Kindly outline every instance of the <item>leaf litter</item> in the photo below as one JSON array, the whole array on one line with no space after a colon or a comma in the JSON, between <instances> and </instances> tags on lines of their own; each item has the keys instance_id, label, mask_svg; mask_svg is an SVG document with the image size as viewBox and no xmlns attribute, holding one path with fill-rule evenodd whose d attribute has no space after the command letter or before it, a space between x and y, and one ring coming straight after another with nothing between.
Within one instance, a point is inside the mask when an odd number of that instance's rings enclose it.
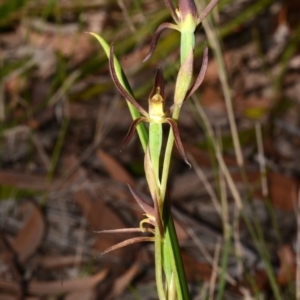
<instances>
[{"instance_id":1,"label":"leaf litter","mask_svg":"<svg viewBox=\"0 0 300 300\"><path fill-rule=\"evenodd\" d=\"M92 1L79 7L69 0L57 4L61 19L57 19L50 7L42 19L34 10L43 11L47 7L28 5L24 12L11 18L8 28L0 28L0 54L2 65L0 106L2 110L0 183L1 189L0 216L0 293L9 300L24 296L40 300L44 295L57 297L62 294L65 299L133 299L135 291L146 300L153 296L153 249L151 244L135 245L101 256L101 252L124 239L123 235L96 235L94 231L137 226L142 213L127 188L128 183L142 195L147 195L140 162L141 153L135 138L120 155L121 142L131 122L125 107L110 82L107 62L85 31L96 31L118 36L118 28L130 34L119 8L106 1ZM224 151L224 160L245 203L245 213L261 226L271 259L276 280L286 298L290 299L289 288L296 280L296 240L297 226L295 210L298 197L300 164L298 152L299 142L299 85L300 53L291 43L296 40L300 25L295 13L299 6L296 0L283 3L276 1L264 11L264 16L257 15L249 22L237 27L224 38L224 57L232 88L236 116L241 137L248 137L242 145L245 158L248 184L244 182L235 162L216 61L211 54L200 100L211 124L219 131ZM213 261L216 245L222 238L222 219L212 203L206 187L194 172L184 167L176 150L172 169L171 190L177 227L192 295L196 300L201 293L198 281L209 281L215 269ZM227 274L226 299L245 299L244 295L256 289L268 299L269 283L263 260L245 225L241 221L239 234L245 268L251 271L256 287L242 275L234 253L230 253ZM192 111L185 105L182 112L181 137L186 150L201 168L213 190L218 190L213 162L202 130L191 117ZM138 63L146 54L153 30L148 30L147 45L142 44L134 51L122 53L124 65L132 76L134 86L138 86L156 68L153 60L144 65ZM259 159L255 139L250 135L255 123L260 121L263 131L269 197L264 199L260 184ZM236 0L219 11L224 26L255 2ZM141 11L129 11L132 17L131 29L146 26ZM53 178L49 176L57 143L62 144ZM232 196L227 189L228 207L228 219L233 220L235 207ZM142 6L154 12L162 4L148 0ZM70 123L62 141L60 134L64 118L69 118ZM146 88L136 92L146 96L150 91ZM170 87L166 87L167 98L172 96ZM199 30L198 39L204 40L203 32ZM139 79L134 80L138 68L141 75ZM115 45L122 43L111 38Z\"/></svg>"}]
</instances>

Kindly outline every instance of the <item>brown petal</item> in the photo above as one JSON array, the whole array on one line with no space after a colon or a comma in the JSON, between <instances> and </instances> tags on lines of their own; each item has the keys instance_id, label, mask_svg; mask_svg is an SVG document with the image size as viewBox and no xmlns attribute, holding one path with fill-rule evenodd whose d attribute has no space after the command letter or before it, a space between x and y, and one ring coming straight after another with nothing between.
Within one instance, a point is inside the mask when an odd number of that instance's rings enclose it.
<instances>
[{"instance_id":1,"label":"brown petal","mask_svg":"<svg viewBox=\"0 0 300 300\"><path fill-rule=\"evenodd\" d=\"M128 185L129 189L131 193L135 199L138 204L147 215L148 216L156 217L155 216L154 208L147 203L131 188L129 184Z\"/></svg>"},{"instance_id":2,"label":"brown petal","mask_svg":"<svg viewBox=\"0 0 300 300\"><path fill-rule=\"evenodd\" d=\"M122 85L117 76L114 64L114 50L113 43L110 48L109 64L109 68L112 79L115 85L121 94L143 115L145 116L149 115L147 113L138 103L125 89Z\"/></svg>"},{"instance_id":3,"label":"brown petal","mask_svg":"<svg viewBox=\"0 0 300 300\"><path fill-rule=\"evenodd\" d=\"M126 233L141 232L141 230L138 226L138 228L128 228L112 229L96 231L92 231L95 233L101 233L99 234L106 233Z\"/></svg>"},{"instance_id":4,"label":"brown petal","mask_svg":"<svg viewBox=\"0 0 300 300\"><path fill-rule=\"evenodd\" d=\"M165 99L164 86L164 80L163 73L161 69L162 68L158 68L156 72L154 85L150 94L149 98L151 99L157 92L157 88L159 88L159 92L163 99Z\"/></svg>"},{"instance_id":5,"label":"brown petal","mask_svg":"<svg viewBox=\"0 0 300 300\"><path fill-rule=\"evenodd\" d=\"M146 242L153 242L154 240L154 238L152 237L134 237L136 238L132 238L119 243L107 249L103 252L100 254L102 255L106 254L110 252L118 249L135 243Z\"/></svg>"},{"instance_id":6,"label":"brown petal","mask_svg":"<svg viewBox=\"0 0 300 300\"><path fill-rule=\"evenodd\" d=\"M185 99L185 100L191 96L199 87L202 83L205 76L208 64L208 47L205 47L203 56L203 60L201 68L198 76L194 84L190 90L189 90Z\"/></svg>"},{"instance_id":7,"label":"brown petal","mask_svg":"<svg viewBox=\"0 0 300 300\"><path fill-rule=\"evenodd\" d=\"M138 118L132 122L132 123L122 143L120 153L123 150L130 141L132 138L134 134L135 130L139 123L147 121L147 118L145 117L140 117Z\"/></svg>"},{"instance_id":8,"label":"brown petal","mask_svg":"<svg viewBox=\"0 0 300 300\"><path fill-rule=\"evenodd\" d=\"M173 4L171 0L164 0L165 4L172 16L172 17L176 23L180 23L178 22L180 21L175 9Z\"/></svg>"},{"instance_id":9,"label":"brown petal","mask_svg":"<svg viewBox=\"0 0 300 300\"><path fill-rule=\"evenodd\" d=\"M170 118L166 118L165 120L171 127L174 135L175 141L176 146L179 152L186 164L188 164L191 169L191 165L188 160L182 143L180 137L179 131L176 123L175 120L174 120Z\"/></svg>"},{"instance_id":10,"label":"brown petal","mask_svg":"<svg viewBox=\"0 0 300 300\"><path fill-rule=\"evenodd\" d=\"M172 29L179 30L178 26L170 23L163 23L159 25L159 26L155 32L151 41L150 46L149 52L143 61L144 62L145 62L150 59L154 52L156 48L157 43L160 36L163 31L168 28L168 29Z\"/></svg>"}]
</instances>

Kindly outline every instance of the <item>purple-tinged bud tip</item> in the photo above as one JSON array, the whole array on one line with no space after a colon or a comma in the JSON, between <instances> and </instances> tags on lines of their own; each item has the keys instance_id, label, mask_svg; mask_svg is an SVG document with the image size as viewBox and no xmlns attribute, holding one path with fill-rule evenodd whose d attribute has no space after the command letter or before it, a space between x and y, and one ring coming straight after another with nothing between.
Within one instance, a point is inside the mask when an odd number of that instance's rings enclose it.
<instances>
[{"instance_id":1,"label":"purple-tinged bud tip","mask_svg":"<svg viewBox=\"0 0 300 300\"><path fill-rule=\"evenodd\" d=\"M179 0L178 2L179 12L181 17L181 21L184 22L188 17L192 17L192 19L196 22L197 22L198 16L197 9L194 0Z\"/></svg>"}]
</instances>

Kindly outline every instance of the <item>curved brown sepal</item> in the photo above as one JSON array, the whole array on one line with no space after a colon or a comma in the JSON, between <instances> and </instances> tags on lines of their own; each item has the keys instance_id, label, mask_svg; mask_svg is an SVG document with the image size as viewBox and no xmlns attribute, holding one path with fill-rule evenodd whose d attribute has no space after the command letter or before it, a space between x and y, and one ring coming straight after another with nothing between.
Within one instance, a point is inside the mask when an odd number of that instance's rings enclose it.
<instances>
[{"instance_id":1,"label":"curved brown sepal","mask_svg":"<svg viewBox=\"0 0 300 300\"><path fill-rule=\"evenodd\" d=\"M124 241L116 244L111 247L110 247L100 254L102 255L106 254L110 252L127 246L135 243L144 242L154 242L154 238L152 237L134 237L136 238L131 238Z\"/></svg>"},{"instance_id":2,"label":"curved brown sepal","mask_svg":"<svg viewBox=\"0 0 300 300\"><path fill-rule=\"evenodd\" d=\"M165 4L167 8L171 14L173 18L176 23L179 23L180 21L175 9L173 4L171 0L164 0Z\"/></svg>"},{"instance_id":3,"label":"curved brown sepal","mask_svg":"<svg viewBox=\"0 0 300 300\"><path fill-rule=\"evenodd\" d=\"M181 140L179 132L177 125L177 123L171 118L166 118L165 121L171 126L174 136L176 146L180 154L187 165L191 168L191 165L188 160L182 143Z\"/></svg>"},{"instance_id":4,"label":"curved brown sepal","mask_svg":"<svg viewBox=\"0 0 300 300\"><path fill-rule=\"evenodd\" d=\"M147 118L145 117L140 117L136 119L132 122L132 123L122 143L120 152L125 148L128 143L129 143L133 136L136 128L138 124L144 121L147 121Z\"/></svg>"},{"instance_id":5,"label":"curved brown sepal","mask_svg":"<svg viewBox=\"0 0 300 300\"><path fill-rule=\"evenodd\" d=\"M148 53L146 57L144 58L143 62L145 62L150 59L154 52L155 51L158 40L162 32L166 29L172 29L179 30L178 26L167 22L160 24L156 31L155 32L152 39L150 44L150 48Z\"/></svg>"},{"instance_id":6,"label":"curved brown sepal","mask_svg":"<svg viewBox=\"0 0 300 300\"><path fill-rule=\"evenodd\" d=\"M154 85L152 89L149 97L150 99L157 93L157 89L159 88L159 92L163 99L165 99L164 86L164 80L163 73L161 68L158 68L156 72L155 78Z\"/></svg>"},{"instance_id":7,"label":"curved brown sepal","mask_svg":"<svg viewBox=\"0 0 300 300\"><path fill-rule=\"evenodd\" d=\"M98 233L100 234L105 233L103 234L110 233L108 234L115 233L126 233L141 232L141 230L138 226L138 228L124 228L116 229L112 229L97 231L93 231L94 233Z\"/></svg>"},{"instance_id":8,"label":"curved brown sepal","mask_svg":"<svg viewBox=\"0 0 300 300\"><path fill-rule=\"evenodd\" d=\"M202 83L205 76L208 65L208 47L206 46L204 50L203 57L202 65L198 76L194 84L187 93L185 100L191 96L199 87Z\"/></svg>"},{"instance_id":9,"label":"curved brown sepal","mask_svg":"<svg viewBox=\"0 0 300 300\"><path fill-rule=\"evenodd\" d=\"M142 115L147 116L148 114L141 106L125 89L120 82L116 73L115 67L114 64L114 50L113 43L110 48L109 65L109 70L113 81L115 85L121 94L139 111Z\"/></svg>"},{"instance_id":10,"label":"curved brown sepal","mask_svg":"<svg viewBox=\"0 0 300 300\"><path fill-rule=\"evenodd\" d=\"M154 208L147 203L131 188L129 184L127 184L132 195L138 204L146 214L149 217L155 217L155 215Z\"/></svg>"}]
</instances>

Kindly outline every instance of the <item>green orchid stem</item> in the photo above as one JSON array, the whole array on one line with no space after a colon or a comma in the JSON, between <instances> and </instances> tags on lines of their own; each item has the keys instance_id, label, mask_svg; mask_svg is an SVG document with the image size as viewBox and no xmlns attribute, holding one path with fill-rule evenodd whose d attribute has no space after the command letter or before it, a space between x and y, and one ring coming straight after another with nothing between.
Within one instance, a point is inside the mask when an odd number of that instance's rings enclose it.
<instances>
[{"instance_id":1,"label":"green orchid stem","mask_svg":"<svg viewBox=\"0 0 300 300\"><path fill-rule=\"evenodd\" d=\"M162 124L160 123L156 123L153 122L149 123L149 146L151 161L158 188L160 185L160 177L159 173L160 167L159 169L160 158L162 143L163 136L162 129ZM157 194L160 195L160 193Z\"/></svg>"},{"instance_id":2,"label":"green orchid stem","mask_svg":"<svg viewBox=\"0 0 300 300\"><path fill-rule=\"evenodd\" d=\"M169 171L171 158L173 146L174 144L174 135L172 131L173 130L170 130L166 147L164 160L163 165L161 181L161 190L160 188L161 194L161 199L165 199L166 190L168 178ZM172 117L174 120L178 120L180 112L180 107L176 106L174 106Z\"/></svg>"},{"instance_id":3,"label":"green orchid stem","mask_svg":"<svg viewBox=\"0 0 300 300\"><path fill-rule=\"evenodd\" d=\"M179 246L171 212L170 200L166 196L166 189L172 150L174 143L174 136L171 129L170 132L165 154L162 178L162 182L158 188L157 194L160 195L158 201L159 207L161 207L161 203L165 198L163 211L159 210L162 215L165 232L165 236L161 237L160 233L157 226L155 232L155 258L156 280L158 295L160 300L169 299L169 295L174 295L174 290L176 290L177 299L182 300L189 300L189 294ZM159 171L159 161L163 136L162 133L162 124L156 123L149 123L149 146L152 165L157 182L160 182ZM177 120L180 112L180 107L175 107L173 111L172 117ZM167 293L164 289L163 268L167 283ZM166 292L168 296L168 298L166 297Z\"/></svg>"},{"instance_id":4,"label":"green orchid stem","mask_svg":"<svg viewBox=\"0 0 300 300\"><path fill-rule=\"evenodd\" d=\"M189 300L189 293L184 269L181 256L179 245L175 228L171 211L170 199L166 199L165 203L164 216L164 221L166 221L165 228L165 236L163 246L163 257L164 269L166 276L169 289L168 294L174 294L172 290L173 286L173 281L175 281L175 286L177 298L179 300Z\"/></svg>"},{"instance_id":5,"label":"green orchid stem","mask_svg":"<svg viewBox=\"0 0 300 300\"><path fill-rule=\"evenodd\" d=\"M155 231L155 267L156 283L158 295L160 300L166 300L166 297L164 289L164 285L162 269L163 264L162 261L162 245L163 241L161 236L159 230L158 226L156 226Z\"/></svg>"},{"instance_id":6,"label":"green orchid stem","mask_svg":"<svg viewBox=\"0 0 300 300\"><path fill-rule=\"evenodd\" d=\"M162 199L167 199L164 202L164 208L163 219L164 223L165 233L163 248L163 252L164 256L163 260L164 268L168 284L172 284L171 283L173 275L175 278L175 283L178 300L179 299L189 300L189 295L187 283L183 265L176 233L174 225L173 218L171 213L170 200L166 198L166 193L169 170L172 151L174 143L174 136L172 130L170 130L165 152L163 168L161 180L161 186L160 191ZM176 120L178 119L180 112L180 106L175 106L173 111L172 118Z\"/></svg>"},{"instance_id":7,"label":"green orchid stem","mask_svg":"<svg viewBox=\"0 0 300 300\"><path fill-rule=\"evenodd\" d=\"M181 255L176 232L171 211L170 200L166 198L167 187L172 151L174 143L174 135L172 130L170 130L165 152L161 180L160 193L161 197L164 201L164 210L163 217L165 232L165 238L163 246L163 265L168 285L172 290L173 282L173 277L174 275L177 299L182 300L187 300L190 298L184 269ZM181 50L180 55L181 65L185 62L189 54L194 47L195 41L194 32L190 31L181 31ZM181 105L174 105L171 119L178 120L180 113ZM175 95L175 100L179 95Z\"/></svg>"},{"instance_id":8,"label":"green orchid stem","mask_svg":"<svg viewBox=\"0 0 300 300\"><path fill-rule=\"evenodd\" d=\"M181 47L180 51L181 55L180 59L181 61L181 65L182 65L188 56L190 52L191 46L194 50L195 42L195 40L194 31L181 31L181 42L180 47Z\"/></svg>"}]
</instances>

